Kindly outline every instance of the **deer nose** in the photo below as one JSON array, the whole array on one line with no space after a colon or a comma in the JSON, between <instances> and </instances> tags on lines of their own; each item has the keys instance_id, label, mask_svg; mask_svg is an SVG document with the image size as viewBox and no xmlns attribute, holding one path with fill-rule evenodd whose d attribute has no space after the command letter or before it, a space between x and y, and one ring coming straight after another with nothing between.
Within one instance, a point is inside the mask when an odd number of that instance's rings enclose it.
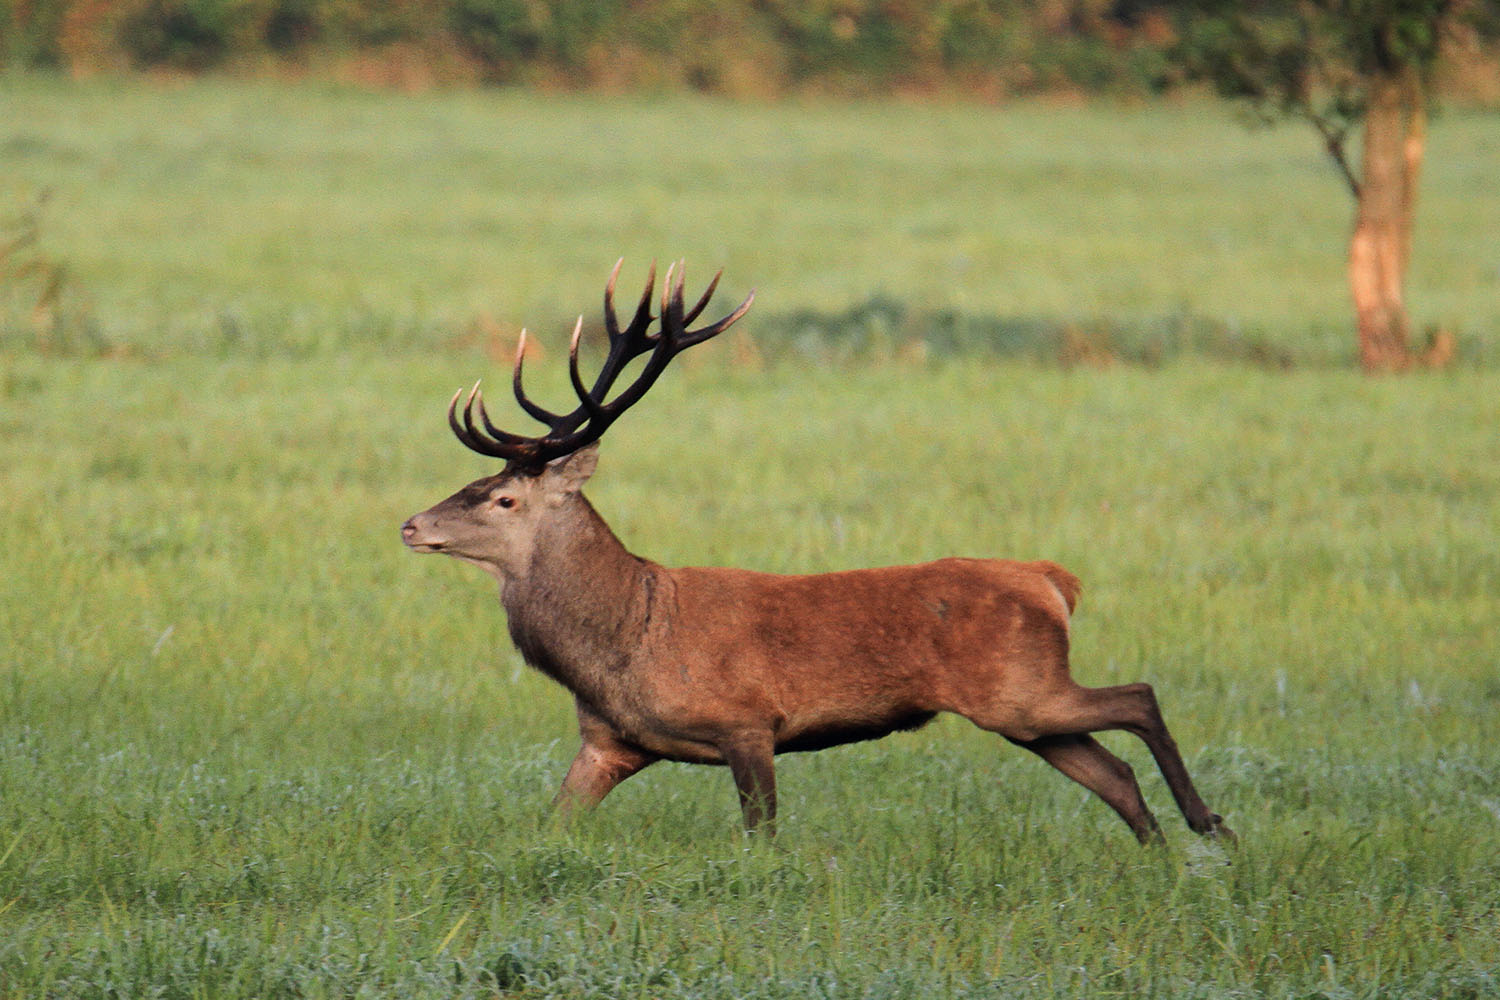
<instances>
[{"instance_id":1,"label":"deer nose","mask_svg":"<svg viewBox=\"0 0 1500 1000\"><path fill-rule=\"evenodd\" d=\"M405 521L401 527L401 533L404 541L408 542L414 537L417 532L417 528L414 522L414 518L410 518Z\"/></svg>"}]
</instances>

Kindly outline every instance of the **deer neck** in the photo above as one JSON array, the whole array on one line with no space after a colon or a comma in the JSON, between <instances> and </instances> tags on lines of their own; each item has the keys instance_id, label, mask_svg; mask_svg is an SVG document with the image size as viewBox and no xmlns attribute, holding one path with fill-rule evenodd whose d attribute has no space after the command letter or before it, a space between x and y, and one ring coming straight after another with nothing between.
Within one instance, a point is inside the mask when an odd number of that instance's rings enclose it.
<instances>
[{"instance_id":1,"label":"deer neck","mask_svg":"<svg viewBox=\"0 0 1500 1000\"><path fill-rule=\"evenodd\" d=\"M511 636L527 661L573 691L578 697L597 704L615 687L609 679L627 668L644 635L653 591L653 565L629 553L581 493L566 501L565 516L552 520L539 535L527 572L503 580L500 597L506 610Z\"/></svg>"}]
</instances>

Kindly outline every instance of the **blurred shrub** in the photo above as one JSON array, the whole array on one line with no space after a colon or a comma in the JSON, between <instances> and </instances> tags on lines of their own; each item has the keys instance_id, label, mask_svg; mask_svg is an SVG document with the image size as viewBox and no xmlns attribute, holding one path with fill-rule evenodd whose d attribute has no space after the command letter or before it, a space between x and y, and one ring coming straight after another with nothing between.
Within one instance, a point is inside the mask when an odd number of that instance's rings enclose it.
<instances>
[{"instance_id":1,"label":"blurred shrub","mask_svg":"<svg viewBox=\"0 0 1500 1000\"><path fill-rule=\"evenodd\" d=\"M524 67L538 65L568 73L587 72L596 46L603 45L622 26L622 5L608 0L551 0L545 4L523 0L448 0L447 15L448 28L465 51L481 65L483 77L494 82L507 82L516 79Z\"/></svg>"},{"instance_id":2,"label":"blurred shrub","mask_svg":"<svg viewBox=\"0 0 1500 1000\"><path fill-rule=\"evenodd\" d=\"M120 22L117 38L134 66L143 67L161 66L189 70L203 70L221 63L236 40L237 29L248 19L247 5L233 0L148 0L145 4L133 11Z\"/></svg>"},{"instance_id":3,"label":"blurred shrub","mask_svg":"<svg viewBox=\"0 0 1500 1000\"><path fill-rule=\"evenodd\" d=\"M347 47L371 47L425 39L444 30L444 12L451 4L447 2L425 2L421 0L305 0L301 5L310 14L315 33L332 45Z\"/></svg>"},{"instance_id":4,"label":"blurred shrub","mask_svg":"<svg viewBox=\"0 0 1500 1000\"><path fill-rule=\"evenodd\" d=\"M259 35L267 49L275 54L283 56L296 54L319 39L321 28L314 0L282 0L267 7L259 24Z\"/></svg>"},{"instance_id":5,"label":"blurred shrub","mask_svg":"<svg viewBox=\"0 0 1500 1000\"><path fill-rule=\"evenodd\" d=\"M399 78L532 82L565 87L677 87L762 97L790 90L857 92L958 88L1002 95L1032 91L1149 92L1172 82L1161 53L1172 41L1168 4L1151 0L0 0L0 59L5 67L61 67L75 73L157 67L196 72L231 63L243 69L286 58L325 67L343 57L396 52L399 60L421 62L428 71L396 74ZM1470 64L1491 67L1494 52L1471 53ZM335 58L306 60L313 52Z\"/></svg>"},{"instance_id":6,"label":"blurred shrub","mask_svg":"<svg viewBox=\"0 0 1500 1000\"><path fill-rule=\"evenodd\" d=\"M56 68L63 62L60 44L63 18L67 5L66 0L0 0L0 65L29 69Z\"/></svg>"},{"instance_id":7,"label":"blurred shrub","mask_svg":"<svg viewBox=\"0 0 1500 1000\"><path fill-rule=\"evenodd\" d=\"M540 36L524 0L454 0L448 8L448 18L451 29L463 48L481 63L489 80L502 81L510 79L521 64L534 57L540 47Z\"/></svg>"}]
</instances>

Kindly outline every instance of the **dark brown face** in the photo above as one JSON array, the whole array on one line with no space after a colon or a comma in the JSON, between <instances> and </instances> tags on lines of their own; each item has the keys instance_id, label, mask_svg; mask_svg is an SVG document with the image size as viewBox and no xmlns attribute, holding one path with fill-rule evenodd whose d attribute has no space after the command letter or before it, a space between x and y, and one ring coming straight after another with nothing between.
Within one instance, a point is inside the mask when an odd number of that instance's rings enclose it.
<instances>
[{"instance_id":1,"label":"dark brown face","mask_svg":"<svg viewBox=\"0 0 1500 1000\"><path fill-rule=\"evenodd\" d=\"M520 577L529 566L537 536L547 520L559 516L567 499L577 493L593 470L598 452L593 445L549 464L538 475L509 469L499 474L474 481L436 505L409 518L401 527L402 541L415 552L446 554L481 567L501 579Z\"/></svg>"}]
</instances>

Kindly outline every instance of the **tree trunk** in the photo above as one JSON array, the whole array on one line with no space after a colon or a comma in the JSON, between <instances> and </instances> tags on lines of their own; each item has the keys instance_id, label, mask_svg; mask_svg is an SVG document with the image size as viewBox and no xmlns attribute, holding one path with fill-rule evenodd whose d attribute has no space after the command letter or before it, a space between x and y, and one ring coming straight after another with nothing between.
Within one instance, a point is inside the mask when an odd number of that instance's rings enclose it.
<instances>
[{"instance_id":1,"label":"tree trunk","mask_svg":"<svg viewBox=\"0 0 1500 1000\"><path fill-rule=\"evenodd\" d=\"M1408 71L1403 94L1406 117L1406 135L1403 148L1403 159L1405 171L1403 178L1402 207L1404 222L1402 233L1401 262L1403 276L1407 273L1409 266L1417 193L1425 152L1427 113L1424 91L1415 71Z\"/></svg>"},{"instance_id":2,"label":"tree trunk","mask_svg":"<svg viewBox=\"0 0 1500 1000\"><path fill-rule=\"evenodd\" d=\"M1410 367L1409 322L1404 301L1404 285L1409 257L1417 186L1425 141L1425 110L1420 81L1414 72L1375 75L1371 80L1365 126L1362 172L1354 230L1350 241L1348 273L1356 313L1361 365L1369 373L1397 371Z\"/></svg>"}]
</instances>

